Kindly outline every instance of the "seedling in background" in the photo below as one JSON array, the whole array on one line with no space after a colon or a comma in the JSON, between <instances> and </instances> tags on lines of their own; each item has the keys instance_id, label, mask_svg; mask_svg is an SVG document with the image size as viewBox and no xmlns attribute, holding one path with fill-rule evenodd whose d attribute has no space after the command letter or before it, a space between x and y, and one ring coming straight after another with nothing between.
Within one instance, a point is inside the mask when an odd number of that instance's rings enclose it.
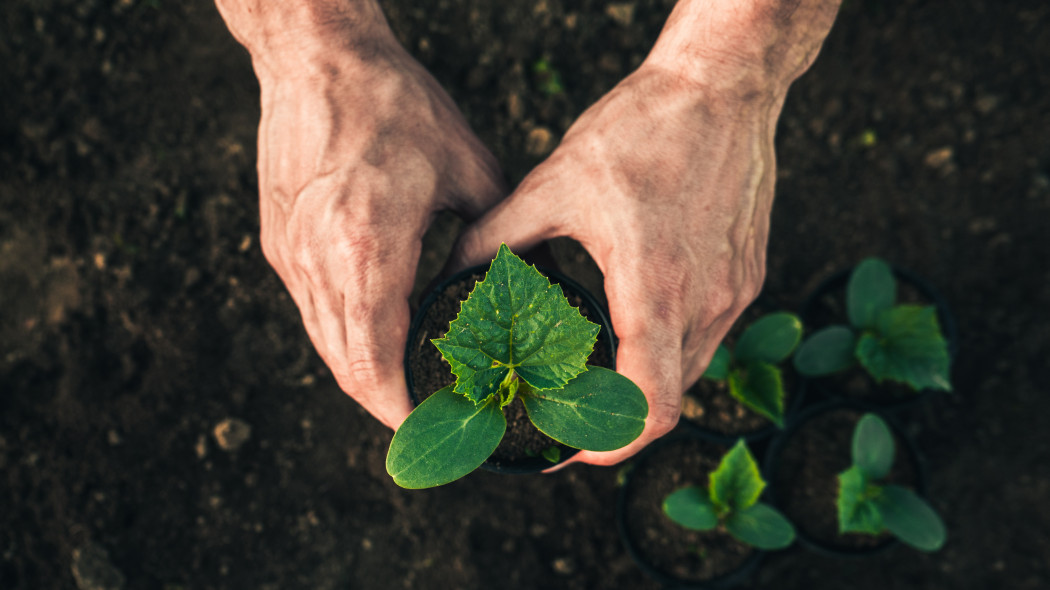
<instances>
[{"instance_id":1,"label":"seedling in background","mask_svg":"<svg viewBox=\"0 0 1050 590\"><path fill-rule=\"evenodd\" d=\"M789 357L801 339L802 325L798 317L789 313L780 312L766 315L758 319L742 333L733 351L729 350L724 344L719 346L703 377L721 382L727 380L730 394L746 407L773 421L779 427L783 426L785 394L781 371L777 365Z\"/></svg>"},{"instance_id":2,"label":"seedling in background","mask_svg":"<svg viewBox=\"0 0 1050 590\"><path fill-rule=\"evenodd\" d=\"M858 423L852 439L852 466L838 475L840 486L837 504L840 533L852 532L876 535L887 530L904 543L923 551L935 551L943 547L946 537L944 524L934 510L914 492L898 485L877 483L888 477L893 464L895 452L894 439L885 422L875 414L865 414Z\"/></svg>"},{"instance_id":3,"label":"seedling in background","mask_svg":"<svg viewBox=\"0 0 1050 590\"><path fill-rule=\"evenodd\" d=\"M793 526L781 513L771 506L758 501L765 484L759 472L758 466L742 438L723 456L717 469L709 474L709 484L706 489L694 486L681 488L668 496L663 503L663 510L668 517L681 526L690 530L707 531L721 528L741 542L763 550L783 549L794 541L795 533Z\"/></svg>"},{"instance_id":4,"label":"seedling in background","mask_svg":"<svg viewBox=\"0 0 1050 590\"><path fill-rule=\"evenodd\" d=\"M645 397L633 382L612 370L586 365L600 327L586 320L567 300L561 289L502 245L484 278L476 284L444 337L432 341L450 365L457 382L430 395L405 420L392 438L386 461L387 471L399 486L416 489L438 486L463 477L481 465L497 447L507 428L503 408L520 397L534 426L543 433L566 446L593 451L609 451L623 447L640 436L649 410ZM548 461L555 458L554 452L543 452Z\"/></svg>"},{"instance_id":5,"label":"seedling in background","mask_svg":"<svg viewBox=\"0 0 1050 590\"><path fill-rule=\"evenodd\" d=\"M876 258L869 258L860 263L851 275L847 290L847 308L850 325L834 325L817 331L804 341L794 357L795 367L801 374L812 377L828 375L847 370L859 363L878 382L889 380L906 384L916 391L928 389L950 391L949 371L950 360L946 342L941 332L935 307L906 304L895 305L897 285L888 263Z\"/></svg>"}]
</instances>

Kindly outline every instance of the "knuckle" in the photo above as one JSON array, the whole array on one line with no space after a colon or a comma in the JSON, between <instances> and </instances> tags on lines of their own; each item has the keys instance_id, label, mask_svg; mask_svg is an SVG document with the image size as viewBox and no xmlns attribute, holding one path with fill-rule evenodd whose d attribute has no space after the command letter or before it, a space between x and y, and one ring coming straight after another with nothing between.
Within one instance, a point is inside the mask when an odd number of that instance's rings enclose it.
<instances>
[{"instance_id":1,"label":"knuckle","mask_svg":"<svg viewBox=\"0 0 1050 590\"><path fill-rule=\"evenodd\" d=\"M662 436L668 433L676 427L680 417L681 409L679 404L665 401L654 403L650 410L647 422L648 429L654 439Z\"/></svg>"}]
</instances>

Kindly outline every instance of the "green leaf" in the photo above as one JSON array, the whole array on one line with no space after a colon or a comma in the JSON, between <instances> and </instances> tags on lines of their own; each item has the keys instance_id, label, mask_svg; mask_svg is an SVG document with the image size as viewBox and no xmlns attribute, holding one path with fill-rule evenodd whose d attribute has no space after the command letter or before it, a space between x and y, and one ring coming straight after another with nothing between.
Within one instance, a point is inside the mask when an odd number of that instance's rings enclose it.
<instances>
[{"instance_id":1,"label":"green leaf","mask_svg":"<svg viewBox=\"0 0 1050 590\"><path fill-rule=\"evenodd\" d=\"M542 450L541 454L544 459L551 463L558 463L561 458L561 452L559 446L551 446Z\"/></svg>"},{"instance_id":2,"label":"green leaf","mask_svg":"<svg viewBox=\"0 0 1050 590\"><path fill-rule=\"evenodd\" d=\"M533 387L539 389L560 388L586 369L586 360L593 348L599 327L585 319L578 310L570 305L560 287L553 285L538 271L513 254L504 243L483 280L477 283L444 337L433 341L456 375L455 390L478 404L496 392L511 370Z\"/></svg>"},{"instance_id":3,"label":"green leaf","mask_svg":"<svg viewBox=\"0 0 1050 590\"><path fill-rule=\"evenodd\" d=\"M895 304L897 286L891 269L887 263L877 258L868 258L861 262L851 274L847 290L847 309L851 324L861 330L873 327L879 313L891 308Z\"/></svg>"},{"instance_id":4,"label":"green leaf","mask_svg":"<svg viewBox=\"0 0 1050 590\"><path fill-rule=\"evenodd\" d=\"M725 525L728 532L734 537L742 542L762 550L775 550L782 549L790 545L795 540L795 530L789 521L776 509L764 503L756 503L748 508L731 514L726 520Z\"/></svg>"},{"instance_id":5,"label":"green leaf","mask_svg":"<svg viewBox=\"0 0 1050 590\"><path fill-rule=\"evenodd\" d=\"M879 510L872 497L877 496L879 488L871 484L862 470L856 466L851 466L849 469L839 474L838 478L840 486L837 502L839 529L840 533L855 532L871 534L877 534L883 530L883 525Z\"/></svg>"},{"instance_id":6,"label":"green leaf","mask_svg":"<svg viewBox=\"0 0 1050 590\"><path fill-rule=\"evenodd\" d=\"M851 448L852 462L871 480L879 480L884 478L888 475L893 463L895 452L895 445L893 436L885 422L875 414L868 413L863 416L855 428Z\"/></svg>"},{"instance_id":7,"label":"green leaf","mask_svg":"<svg viewBox=\"0 0 1050 590\"><path fill-rule=\"evenodd\" d=\"M732 370L729 375L729 389L731 396L750 409L774 422L779 427L783 427L784 403L785 394L780 370L775 366L761 362L751 362L745 366Z\"/></svg>"},{"instance_id":8,"label":"green leaf","mask_svg":"<svg viewBox=\"0 0 1050 590\"><path fill-rule=\"evenodd\" d=\"M692 530L710 530L716 527L718 523L718 517L714 506L705 490L694 486L679 489L666 497L663 503L663 511L673 521L683 527Z\"/></svg>"},{"instance_id":9,"label":"green leaf","mask_svg":"<svg viewBox=\"0 0 1050 590\"><path fill-rule=\"evenodd\" d=\"M936 551L942 547L947 537L943 522L935 510L913 491L896 485L887 485L883 490L882 496L877 502L886 528L904 543L922 551Z\"/></svg>"},{"instance_id":10,"label":"green leaf","mask_svg":"<svg viewBox=\"0 0 1050 590\"><path fill-rule=\"evenodd\" d=\"M431 395L412 411L395 433L391 441L386 460L387 471L398 485L405 488L416 489L438 486L463 477L481 465L497 447L506 429L506 421L494 397L484 404L478 405L453 391L452 386L448 386Z\"/></svg>"},{"instance_id":11,"label":"green leaf","mask_svg":"<svg viewBox=\"0 0 1050 590\"><path fill-rule=\"evenodd\" d=\"M946 531L943 522L931 506L912 491L896 485L887 485L877 502L885 527L904 543L923 551L936 551L942 547L946 539Z\"/></svg>"},{"instance_id":12,"label":"green leaf","mask_svg":"<svg viewBox=\"0 0 1050 590\"><path fill-rule=\"evenodd\" d=\"M888 379L907 384L917 391L928 389L951 391L949 378L950 362L946 342L940 331L935 308L930 306L901 305L879 314L874 332L865 332L857 343L856 354L861 363L877 381Z\"/></svg>"},{"instance_id":13,"label":"green leaf","mask_svg":"<svg viewBox=\"0 0 1050 590\"><path fill-rule=\"evenodd\" d=\"M855 364L856 360L854 353L856 345L856 336L852 329L845 326L838 325L825 328L816 332L804 341L797 351L793 359L794 366L800 374L810 377L816 377L828 375L847 369Z\"/></svg>"},{"instance_id":14,"label":"green leaf","mask_svg":"<svg viewBox=\"0 0 1050 590\"><path fill-rule=\"evenodd\" d=\"M719 381L725 380L728 376L731 359L731 355L730 350L721 343L716 350L705 372L702 377L712 380Z\"/></svg>"},{"instance_id":15,"label":"green leaf","mask_svg":"<svg viewBox=\"0 0 1050 590\"><path fill-rule=\"evenodd\" d=\"M570 447L594 451L609 451L621 448L636 439L642 432L648 412L648 404L640 389L627 378L609 369L591 366L561 389L547 389L537 390L522 386L519 393L530 419L540 431L557 441Z\"/></svg>"},{"instance_id":16,"label":"green leaf","mask_svg":"<svg viewBox=\"0 0 1050 590\"><path fill-rule=\"evenodd\" d=\"M735 355L738 361L743 363L755 361L772 364L776 364L787 358L799 343L802 333L802 323L796 315L784 312L765 315L744 330L735 348Z\"/></svg>"},{"instance_id":17,"label":"green leaf","mask_svg":"<svg viewBox=\"0 0 1050 590\"><path fill-rule=\"evenodd\" d=\"M765 485L755 461L743 439L740 439L721 460L719 466L710 476L710 493L712 501L720 513L737 512L753 506L757 501Z\"/></svg>"}]
</instances>

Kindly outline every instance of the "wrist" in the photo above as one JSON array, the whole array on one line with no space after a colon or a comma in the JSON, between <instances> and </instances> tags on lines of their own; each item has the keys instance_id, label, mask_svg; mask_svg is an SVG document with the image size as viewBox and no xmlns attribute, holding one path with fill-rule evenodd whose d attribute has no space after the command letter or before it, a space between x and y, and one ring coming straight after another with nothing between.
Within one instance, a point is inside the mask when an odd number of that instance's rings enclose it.
<instances>
[{"instance_id":1,"label":"wrist","mask_svg":"<svg viewBox=\"0 0 1050 590\"><path fill-rule=\"evenodd\" d=\"M257 76L263 84L277 78L314 76L333 71L332 63L344 65L355 62L364 62L377 55L390 43L397 44L376 0L310 0L290 2L274 2L266 0L216 0L216 4L232 34L250 53Z\"/></svg>"},{"instance_id":2,"label":"wrist","mask_svg":"<svg viewBox=\"0 0 1050 590\"><path fill-rule=\"evenodd\" d=\"M691 80L705 87L737 92L749 96L764 95L776 100L782 100L792 82L805 72L815 59L822 43L832 25L840 0L724 0L713 2L700 2L696 0L680 0L673 10L646 63L673 72L685 80Z\"/></svg>"}]
</instances>

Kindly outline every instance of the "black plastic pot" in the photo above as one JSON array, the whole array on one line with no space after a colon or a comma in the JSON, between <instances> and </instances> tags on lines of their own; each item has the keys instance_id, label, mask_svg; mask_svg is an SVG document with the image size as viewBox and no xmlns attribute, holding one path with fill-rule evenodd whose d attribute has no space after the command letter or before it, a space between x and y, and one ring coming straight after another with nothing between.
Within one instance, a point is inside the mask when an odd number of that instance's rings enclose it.
<instances>
[{"instance_id":1,"label":"black plastic pot","mask_svg":"<svg viewBox=\"0 0 1050 590\"><path fill-rule=\"evenodd\" d=\"M830 400L807 409L798 418L785 432L771 441L765 457L763 470L769 483L770 502L794 523L799 542L810 550L823 555L844 558L870 557L885 551L900 543L895 537L889 536L883 541L870 547L856 548L827 542L812 533L785 500L790 485L785 482L786 476L780 472L784 468L781 463L783 452L794 436L808 426L812 426L814 420L830 413L842 410L855 412L859 415L869 412L875 413L887 423L898 442L895 461L900 461L902 454L907 457L912 470L913 480L910 485L919 496L926 497L927 477L924 463L914 442L891 417L848 400ZM850 444L828 451L845 455L842 471L849 467ZM833 501L826 508L837 519L837 507Z\"/></svg>"},{"instance_id":2,"label":"black plastic pot","mask_svg":"<svg viewBox=\"0 0 1050 590\"><path fill-rule=\"evenodd\" d=\"M418 347L433 345L428 341L441 335L419 336L420 327L427 318L427 314L448 287L465 281L476 275L484 275L490 265L481 265L458 272L446 279L428 293L415 314L409 330L404 359L405 376L410 397L417 406L421 401L421 395L415 391L415 381L412 374L411 361ZM539 267L540 272L554 283L560 285L567 294L579 296L590 312L588 319L600 325L601 329L597 338L607 349L611 368L615 368L616 339L607 313L600 303L582 286L557 271ZM481 468L494 472L508 474L536 473L553 467L555 464L540 456L534 456L511 462L496 462L490 459L483 464ZM579 450L558 444L560 451L560 463L575 455Z\"/></svg>"},{"instance_id":3,"label":"black plastic pot","mask_svg":"<svg viewBox=\"0 0 1050 590\"><path fill-rule=\"evenodd\" d=\"M621 540L629 555L645 575L669 588L688 590L723 590L735 587L745 582L754 574L765 555L764 551L755 549L734 569L711 578L702 580L685 579L654 563L650 544L644 539L636 538L636 532L630 523L632 510L637 509L636 494L647 484L646 479L652 476L646 468L661 458L679 460L696 444L711 445L711 457L716 463L728 447L696 431L680 429L650 445L634 458L626 470L617 501L617 525ZM662 501L651 507L652 502L646 501L643 508L661 510ZM666 519L672 529L684 531ZM698 474L691 473L692 478Z\"/></svg>"},{"instance_id":4,"label":"black plastic pot","mask_svg":"<svg viewBox=\"0 0 1050 590\"><path fill-rule=\"evenodd\" d=\"M805 299L799 315L810 334L828 325L849 323L846 307L846 291L850 276L854 268L850 267L836 272L815 288ZM931 394L940 393L928 389L884 400L873 399L844 395L839 387L834 386L835 380L852 371L856 371L872 390L887 387L888 382L879 385L861 367L855 367L845 373L835 375L805 379L807 392L812 402L817 395L829 399L846 399L864 408L879 411L893 411L908 407L928 399ZM935 306L940 327L947 344L949 357L953 362L959 345L955 319L946 301L937 290L915 274L895 266L891 268L897 283L915 290L927 303ZM821 318L821 313L829 314L829 307L837 306L840 313L836 319Z\"/></svg>"}]
</instances>

